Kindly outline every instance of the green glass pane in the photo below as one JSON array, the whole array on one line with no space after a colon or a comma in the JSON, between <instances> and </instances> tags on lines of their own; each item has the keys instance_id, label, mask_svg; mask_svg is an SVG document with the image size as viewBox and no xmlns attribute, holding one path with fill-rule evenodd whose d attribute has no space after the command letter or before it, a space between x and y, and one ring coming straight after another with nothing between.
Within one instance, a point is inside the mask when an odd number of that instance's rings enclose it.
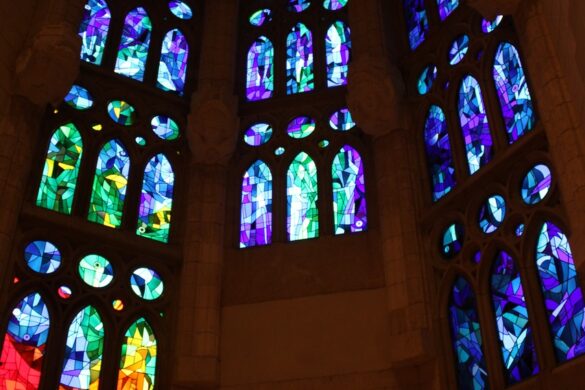
<instances>
[{"instance_id":1,"label":"green glass pane","mask_svg":"<svg viewBox=\"0 0 585 390\"><path fill-rule=\"evenodd\" d=\"M111 119L115 122L121 125L128 126L135 124L135 108L131 105L124 101L119 100L115 100L108 103L108 113Z\"/></svg>"},{"instance_id":2,"label":"green glass pane","mask_svg":"<svg viewBox=\"0 0 585 390\"><path fill-rule=\"evenodd\" d=\"M56 130L51 138L36 201L37 206L45 208L66 214L71 214L71 210L72 206L83 148L81 135L73 123L69 123Z\"/></svg>"},{"instance_id":3,"label":"green glass pane","mask_svg":"<svg viewBox=\"0 0 585 390\"><path fill-rule=\"evenodd\" d=\"M79 275L83 281L92 287L99 288L106 287L113 280L114 274L113 268L110 262L103 257L95 254L90 254L81 259L78 268Z\"/></svg>"},{"instance_id":4,"label":"green glass pane","mask_svg":"<svg viewBox=\"0 0 585 390\"><path fill-rule=\"evenodd\" d=\"M292 241L318 237L319 231L317 201L318 197L317 176L317 169L315 163L308 154L301 152L290 165L287 176L287 228L289 240Z\"/></svg>"},{"instance_id":5,"label":"green glass pane","mask_svg":"<svg viewBox=\"0 0 585 390\"><path fill-rule=\"evenodd\" d=\"M149 301L158 299L164 293L164 284L161 278L156 271L143 267L135 270L132 274L130 279L132 291L141 298Z\"/></svg>"}]
</instances>

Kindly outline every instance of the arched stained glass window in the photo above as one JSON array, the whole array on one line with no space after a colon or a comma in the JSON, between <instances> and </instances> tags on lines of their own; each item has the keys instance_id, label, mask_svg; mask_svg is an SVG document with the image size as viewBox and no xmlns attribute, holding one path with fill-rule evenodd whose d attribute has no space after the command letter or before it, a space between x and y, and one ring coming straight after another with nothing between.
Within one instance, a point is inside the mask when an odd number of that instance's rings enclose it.
<instances>
[{"instance_id":1,"label":"arched stained glass window","mask_svg":"<svg viewBox=\"0 0 585 390\"><path fill-rule=\"evenodd\" d=\"M334 159L332 166L333 201L334 231L336 235L364 231L367 226L367 215L364 172L364 166L360 154L353 148L348 145L344 145Z\"/></svg>"},{"instance_id":2,"label":"arched stained glass window","mask_svg":"<svg viewBox=\"0 0 585 390\"><path fill-rule=\"evenodd\" d=\"M334 87L347 84L347 79L351 54L351 45L350 29L343 21L335 21L327 31L326 40L327 85L329 87Z\"/></svg>"},{"instance_id":3,"label":"arched stained glass window","mask_svg":"<svg viewBox=\"0 0 585 390\"><path fill-rule=\"evenodd\" d=\"M318 191L317 168L315 163L308 154L302 152L298 154L289 167L287 175L287 227L288 237L290 241L306 239L318 237L319 231L318 211L317 207Z\"/></svg>"},{"instance_id":4,"label":"arched stained glass window","mask_svg":"<svg viewBox=\"0 0 585 390\"><path fill-rule=\"evenodd\" d=\"M82 40L81 57L82 60L97 65L101 65L107 39L108 32L111 19L111 13L105 0L90 0L86 3L82 21L80 27L79 34Z\"/></svg>"},{"instance_id":5,"label":"arched stained glass window","mask_svg":"<svg viewBox=\"0 0 585 390\"><path fill-rule=\"evenodd\" d=\"M140 318L129 327L124 336L126 341L122 346L121 358L118 379L117 390L132 390L136 389L149 390L153 390L156 373L157 349L157 343L155 335L148 322L144 318Z\"/></svg>"},{"instance_id":6,"label":"arched stained glass window","mask_svg":"<svg viewBox=\"0 0 585 390\"><path fill-rule=\"evenodd\" d=\"M451 294L449 308L449 314L452 337L456 358L457 381L461 389L487 389L487 376L486 365L482 347L482 337L480 327L475 295L471 286L467 280L462 277L458 277L455 282Z\"/></svg>"},{"instance_id":7,"label":"arched stained glass window","mask_svg":"<svg viewBox=\"0 0 585 390\"><path fill-rule=\"evenodd\" d=\"M519 382L539 372L539 367L537 359L535 346L524 295L524 290L521 279L513 258L507 253L501 250L493 263L490 281L492 301L503 361L507 375L507 382L511 384Z\"/></svg>"},{"instance_id":8,"label":"arched stained glass window","mask_svg":"<svg viewBox=\"0 0 585 390\"><path fill-rule=\"evenodd\" d=\"M241 200L240 239L240 248L271 244L272 235L272 174L270 168L262 161L256 161L250 167L243 176Z\"/></svg>"},{"instance_id":9,"label":"arched stained glass window","mask_svg":"<svg viewBox=\"0 0 585 390\"><path fill-rule=\"evenodd\" d=\"M509 143L513 143L519 138L533 128L536 120L536 116L527 82L517 49L511 44L506 42L499 45L494 59L493 70L493 76L499 99L503 117L508 135Z\"/></svg>"},{"instance_id":10,"label":"arched stained glass window","mask_svg":"<svg viewBox=\"0 0 585 390\"><path fill-rule=\"evenodd\" d=\"M128 181L128 177L130 168L130 158L126 150L119 140L111 140L104 145L99 154L97 164L89 210L88 220L110 227L116 228L120 226L121 222Z\"/></svg>"},{"instance_id":11,"label":"arched stained glass window","mask_svg":"<svg viewBox=\"0 0 585 390\"><path fill-rule=\"evenodd\" d=\"M50 324L50 318L48 309L39 293L32 293L21 300L13 309L9 318L7 329L4 339L0 361L0 389L38 389L40 381Z\"/></svg>"},{"instance_id":12,"label":"arched stained glass window","mask_svg":"<svg viewBox=\"0 0 585 390\"><path fill-rule=\"evenodd\" d=\"M474 173L491 160L492 156L492 140L488 121L482 95L481 89L476 79L469 75L462 80L459 92L458 109L460 122L465 145L468 164L470 173Z\"/></svg>"},{"instance_id":13,"label":"arched stained glass window","mask_svg":"<svg viewBox=\"0 0 585 390\"><path fill-rule=\"evenodd\" d=\"M98 388L102 363L102 359L104 344L104 325L96 308L92 306L87 306L79 312L73 320L68 330L66 342L65 358L60 380L60 390L92 390Z\"/></svg>"},{"instance_id":14,"label":"arched stained glass window","mask_svg":"<svg viewBox=\"0 0 585 390\"><path fill-rule=\"evenodd\" d=\"M409 44L411 49L414 50L426 39L429 27L429 23L427 14L424 3L424 0L403 0L404 15L409 39Z\"/></svg>"},{"instance_id":15,"label":"arched stained glass window","mask_svg":"<svg viewBox=\"0 0 585 390\"><path fill-rule=\"evenodd\" d=\"M70 123L62 126L54 132L51 138L44 167L36 202L38 206L66 214L71 214L72 207L82 154L83 146L81 135L74 124Z\"/></svg>"},{"instance_id":16,"label":"arched stained glass window","mask_svg":"<svg viewBox=\"0 0 585 390\"><path fill-rule=\"evenodd\" d=\"M546 308L548 315L556 356L559 362L563 362L585 353L585 308L582 289L579 285L578 277L569 243L566 235L561 231L559 227L550 222L545 222L541 228L536 247L536 261Z\"/></svg>"},{"instance_id":17,"label":"arched stained glass window","mask_svg":"<svg viewBox=\"0 0 585 390\"><path fill-rule=\"evenodd\" d=\"M170 91L175 91L181 94L183 93L187 69L187 63L189 50L189 46L186 38L182 32L177 29L173 29L166 34L162 44L157 80L157 87L163 90Z\"/></svg>"},{"instance_id":18,"label":"arched stained glass window","mask_svg":"<svg viewBox=\"0 0 585 390\"><path fill-rule=\"evenodd\" d=\"M425 124L424 133L424 137L428 168L431 177L433 194L433 200L437 201L451 191L456 185L455 171L445 115L442 109L436 105L432 105L429 110Z\"/></svg>"},{"instance_id":19,"label":"arched stained glass window","mask_svg":"<svg viewBox=\"0 0 585 390\"><path fill-rule=\"evenodd\" d=\"M247 59L246 96L249 101L253 101L266 99L272 97L274 89L273 67L274 65L274 50L272 42L263 35L253 42L248 52Z\"/></svg>"},{"instance_id":20,"label":"arched stained glass window","mask_svg":"<svg viewBox=\"0 0 585 390\"><path fill-rule=\"evenodd\" d=\"M446 19L459 5L459 0L437 0L437 5L439 10L439 14L440 18L442 21Z\"/></svg>"},{"instance_id":21,"label":"arched stained glass window","mask_svg":"<svg viewBox=\"0 0 585 390\"><path fill-rule=\"evenodd\" d=\"M287 38L287 94L292 94L310 91L314 89L313 56L313 51L312 32L302 23L297 23L292 29Z\"/></svg>"},{"instance_id":22,"label":"arched stained glass window","mask_svg":"<svg viewBox=\"0 0 585 390\"><path fill-rule=\"evenodd\" d=\"M174 173L171 165L167 158L162 154L158 154L151 159L147 164L144 173L143 183L140 201L138 220L137 234L144 237L163 242L167 242L169 237L171 215L173 199L174 179Z\"/></svg>"},{"instance_id":23,"label":"arched stained glass window","mask_svg":"<svg viewBox=\"0 0 585 390\"><path fill-rule=\"evenodd\" d=\"M139 81L143 81L146 63L151 36L152 28L152 23L145 9L141 7L138 7L128 13L126 17L115 66L115 72Z\"/></svg>"}]
</instances>

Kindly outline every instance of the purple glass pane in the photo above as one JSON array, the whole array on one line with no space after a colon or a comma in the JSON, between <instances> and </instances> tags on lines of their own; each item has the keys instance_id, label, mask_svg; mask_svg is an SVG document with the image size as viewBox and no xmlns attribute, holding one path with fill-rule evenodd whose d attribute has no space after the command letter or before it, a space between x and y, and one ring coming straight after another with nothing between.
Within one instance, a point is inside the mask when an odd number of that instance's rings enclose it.
<instances>
[{"instance_id":1,"label":"purple glass pane","mask_svg":"<svg viewBox=\"0 0 585 390\"><path fill-rule=\"evenodd\" d=\"M152 29L151 21L144 8L138 7L127 14L125 21L114 71L119 74L141 81L143 80L150 41Z\"/></svg>"},{"instance_id":2,"label":"purple glass pane","mask_svg":"<svg viewBox=\"0 0 585 390\"><path fill-rule=\"evenodd\" d=\"M263 161L256 161L244 174L242 185L241 204L240 237L240 248L256 246L266 245L271 243L272 229L272 175L268 166Z\"/></svg>"},{"instance_id":3,"label":"purple glass pane","mask_svg":"<svg viewBox=\"0 0 585 390\"><path fill-rule=\"evenodd\" d=\"M268 38L262 36L255 40L248 51L247 60L247 73L246 94L248 101L253 101L266 99L272 97L274 88L273 77L273 61L274 51L272 43Z\"/></svg>"},{"instance_id":4,"label":"purple glass pane","mask_svg":"<svg viewBox=\"0 0 585 390\"><path fill-rule=\"evenodd\" d=\"M187 64L189 48L186 38L178 29L173 29L166 34L162 44L161 53L157 81L157 87L167 91L175 91L182 95L184 88L187 69Z\"/></svg>"},{"instance_id":5,"label":"purple glass pane","mask_svg":"<svg viewBox=\"0 0 585 390\"><path fill-rule=\"evenodd\" d=\"M346 24L341 21L335 21L327 31L326 40L327 84L328 87L334 87L347 84L347 79L349 66L349 62L351 57L351 48L352 44L350 34L350 29Z\"/></svg>"},{"instance_id":6,"label":"purple glass pane","mask_svg":"<svg viewBox=\"0 0 585 390\"><path fill-rule=\"evenodd\" d=\"M426 152L428 167L432 182L433 196L433 200L437 201L448 193L454 188L456 183L454 166L445 115L440 107L434 105L429 108L429 111L425 125L424 134Z\"/></svg>"},{"instance_id":7,"label":"purple glass pane","mask_svg":"<svg viewBox=\"0 0 585 390\"><path fill-rule=\"evenodd\" d=\"M309 0L288 0L288 8L287 6L288 11L293 12L297 12L297 13L301 12L305 10L311 5L311 1Z\"/></svg>"},{"instance_id":8,"label":"purple glass pane","mask_svg":"<svg viewBox=\"0 0 585 390\"><path fill-rule=\"evenodd\" d=\"M441 21L445 20L459 5L459 0L437 0L437 4Z\"/></svg>"},{"instance_id":9,"label":"purple glass pane","mask_svg":"<svg viewBox=\"0 0 585 390\"><path fill-rule=\"evenodd\" d=\"M97 65L101 64L102 59L105 48L109 26L111 19L111 14L105 0L89 0L85 6L83 18L80 26L79 33L82 40L81 57L82 60Z\"/></svg>"},{"instance_id":10,"label":"purple glass pane","mask_svg":"<svg viewBox=\"0 0 585 390\"><path fill-rule=\"evenodd\" d=\"M413 50L417 48L425 39L428 31L429 25L426 9L425 10L424 0L403 0L403 6L409 39L410 48Z\"/></svg>"}]
</instances>

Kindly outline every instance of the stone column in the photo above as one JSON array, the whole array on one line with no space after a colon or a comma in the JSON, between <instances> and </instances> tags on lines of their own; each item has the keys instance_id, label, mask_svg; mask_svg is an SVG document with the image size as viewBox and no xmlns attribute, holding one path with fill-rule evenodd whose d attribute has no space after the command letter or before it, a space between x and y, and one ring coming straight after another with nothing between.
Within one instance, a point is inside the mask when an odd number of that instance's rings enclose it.
<instances>
[{"instance_id":1,"label":"stone column","mask_svg":"<svg viewBox=\"0 0 585 390\"><path fill-rule=\"evenodd\" d=\"M206 5L206 27L203 38L201 66L198 91L193 98L188 127L188 135L192 158L188 173L189 190L187 201L186 229L184 248L184 261L181 276L181 287L175 357L174 388L213 388L219 386L219 357L222 266L224 254L224 239L228 165L234 151L239 127L237 112L237 97L233 96L234 69L237 17L237 3L230 0L207 0Z\"/></svg>"}]
</instances>

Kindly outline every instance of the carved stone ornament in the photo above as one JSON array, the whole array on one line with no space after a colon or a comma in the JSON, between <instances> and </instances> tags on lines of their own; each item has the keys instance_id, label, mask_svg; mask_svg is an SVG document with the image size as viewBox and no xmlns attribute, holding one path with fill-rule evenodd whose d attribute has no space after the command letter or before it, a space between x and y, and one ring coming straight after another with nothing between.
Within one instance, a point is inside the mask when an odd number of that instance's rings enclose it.
<instances>
[{"instance_id":1,"label":"carved stone ornament","mask_svg":"<svg viewBox=\"0 0 585 390\"><path fill-rule=\"evenodd\" d=\"M191 112L188 118L188 138L194 161L199 163L227 165L235 149L239 126L239 118L237 114L237 97L226 93L220 88L216 89L212 86L204 86L194 95L191 106Z\"/></svg>"},{"instance_id":2,"label":"carved stone ornament","mask_svg":"<svg viewBox=\"0 0 585 390\"><path fill-rule=\"evenodd\" d=\"M519 5L522 0L468 0L467 3L469 6L477 10L481 15L490 20L494 18L498 15L510 15L514 14Z\"/></svg>"},{"instance_id":3,"label":"carved stone ornament","mask_svg":"<svg viewBox=\"0 0 585 390\"><path fill-rule=\"evenodd\" d=\"M373 136L380 136L394 129L404 127L403 105L404 85L398 70L390 65L387 60L370 56L365 56L352 63L349 73L347 102L352 115L363 131Z\"/></svg>"},{"instance_id":4,"label":"carved stone ornament","mask_svg":"<svg viewBox=\"0 0 585 390\"><path fill-rule=\"evenodd\" d=\"M70 89L78 74L80 61L79 53L81 48L81 39L73 30L69 24L45 25L34 37L30 45L22 51L16 61L14 93L25 97L35 105L43 106L47 104L58 105Z\"/></svg>"}]
</instances>

